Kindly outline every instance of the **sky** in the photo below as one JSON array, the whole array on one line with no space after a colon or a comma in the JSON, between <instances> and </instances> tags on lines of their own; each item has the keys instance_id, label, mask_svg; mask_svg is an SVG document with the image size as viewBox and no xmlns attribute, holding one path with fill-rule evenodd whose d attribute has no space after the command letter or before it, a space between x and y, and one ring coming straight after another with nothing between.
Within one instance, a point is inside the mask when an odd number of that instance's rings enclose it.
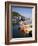
<instances>
[{"instance_id":1,"label":"sky","mask_svg":"<svg viewBox=\"0 0 38 46\"><path fill-rule=\"evenodd\" d=\"M16 6L12 7L12 13L13 11L18 13L25 17L30 18L32 18L32 8L20 7L14 7Z\"/></svg>"}]
</instances>

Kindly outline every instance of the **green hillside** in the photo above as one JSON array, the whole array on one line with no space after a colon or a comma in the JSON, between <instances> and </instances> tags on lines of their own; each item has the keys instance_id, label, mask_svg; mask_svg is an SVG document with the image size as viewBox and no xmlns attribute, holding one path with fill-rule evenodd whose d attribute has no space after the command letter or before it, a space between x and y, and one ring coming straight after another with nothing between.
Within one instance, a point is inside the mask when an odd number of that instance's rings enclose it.
<instances>
[{"instance_id":1,"label":"green hillside","mask_svg":"<svg viewBox=\"0 0 38 46\"><path fill-rule=\"evenodd\" d=\"M16 12L12 12L12 16L18 16L16 17L21 16L20 14Z\"/></svg>"}]
</instances>

